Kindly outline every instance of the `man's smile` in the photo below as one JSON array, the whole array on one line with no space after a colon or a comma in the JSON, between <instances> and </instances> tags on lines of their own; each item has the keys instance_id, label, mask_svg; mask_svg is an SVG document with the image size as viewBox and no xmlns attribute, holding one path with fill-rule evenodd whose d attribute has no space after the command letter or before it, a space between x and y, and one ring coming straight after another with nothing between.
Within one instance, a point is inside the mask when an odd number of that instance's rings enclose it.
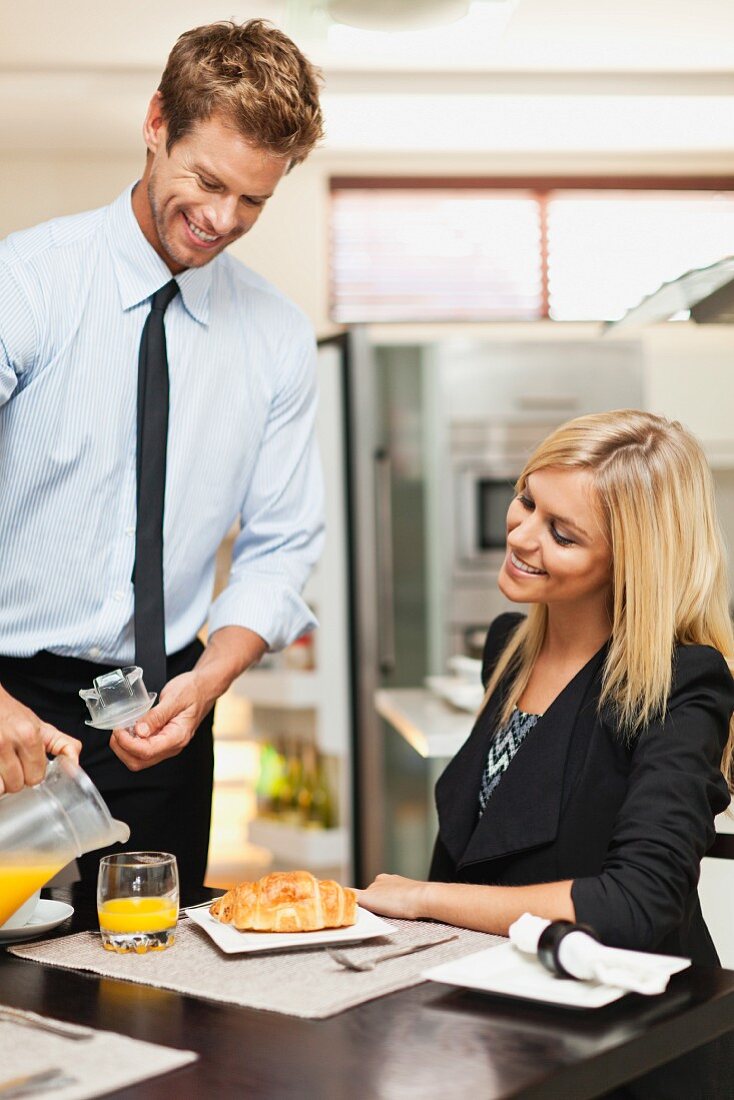
<instances>
[{"instance_id":1,"label":"man's smile","mask_svg":"<svg viewBox=\"0 0 734 1100\"><path fill-rule=\"evenodd\" d=\"M223 236L209 234L199 227L185 214L183 214L184 219L189 230L198 240L205 244L212 244L221 240Z\"/></svg>"}]
</instances>

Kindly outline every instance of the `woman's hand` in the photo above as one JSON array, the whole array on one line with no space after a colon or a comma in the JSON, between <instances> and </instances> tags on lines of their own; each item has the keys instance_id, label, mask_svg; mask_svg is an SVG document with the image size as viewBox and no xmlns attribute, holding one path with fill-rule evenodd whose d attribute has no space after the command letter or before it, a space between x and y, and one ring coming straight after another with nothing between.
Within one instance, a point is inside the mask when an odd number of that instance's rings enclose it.
<instances>
[{"instance_id":1,"label":"woman's hand","mask_svg":"<svg viewBox=\"0 0 734 1100\"><path fill-rule=\"evenodd\" d=\"M402 876L389 874L380 874L366 889L356 891L358 904L368 910L384 916L407 919L416 919L429 916L426 910L426 895L430 883L410 879Z\"/></svg>"}]
</instances>

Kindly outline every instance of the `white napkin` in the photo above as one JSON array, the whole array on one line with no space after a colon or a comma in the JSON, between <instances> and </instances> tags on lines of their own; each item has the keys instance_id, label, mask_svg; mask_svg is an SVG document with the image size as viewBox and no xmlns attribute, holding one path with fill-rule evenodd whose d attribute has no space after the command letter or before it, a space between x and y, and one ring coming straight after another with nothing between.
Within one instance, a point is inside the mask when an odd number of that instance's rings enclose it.
<instances>
[{"instance_id":1,"label":"white napkin","mask_svg":"<svg viewBox=\"0 0 734 1100\"><path fill-rule=\"evenodd\" d=\"M565 936L558 949L558 958L565 970L577 979L594 981L623 990L648 995L658 994L664 991L672 974L691 966L690 959L606 947L581 931L572 931ZM536 954L541 933L552 922L525 912L509 929L509 939L517 949L526 953Z\"/></svg>"}]
</instances>

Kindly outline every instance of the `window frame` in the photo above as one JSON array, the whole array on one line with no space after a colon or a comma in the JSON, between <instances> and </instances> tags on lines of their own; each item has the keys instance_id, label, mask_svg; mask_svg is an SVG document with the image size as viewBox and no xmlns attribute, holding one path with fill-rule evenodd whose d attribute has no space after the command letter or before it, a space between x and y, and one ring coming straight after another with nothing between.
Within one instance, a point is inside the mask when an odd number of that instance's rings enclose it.
<instances>
[{"instance_id":1,"label":"window frame","mask_svg":"<svg viewBox=\"0 0 734 1100\"><path fill-rule=\"evenodd\" d=\"M628 191L633 192L656 191L728 191L734 196L734 175L628 175L598 176L588 175L564 176L361 176L334 175L329 177L329 200L337 190L522 190L530 193L538 204L540 230L541 310L535 321L552 321L557 324L573 322L556 321L550 316L548 228L548 205L555 191ZM329 220L329 248L328 291L329 317L333 321L336 307L331 260L332 245L331 225ZM430 324L453 324L457 322L437 319ZM385 320L379 324L399 324L405 322Z\"/></svg>"}]
</instances>

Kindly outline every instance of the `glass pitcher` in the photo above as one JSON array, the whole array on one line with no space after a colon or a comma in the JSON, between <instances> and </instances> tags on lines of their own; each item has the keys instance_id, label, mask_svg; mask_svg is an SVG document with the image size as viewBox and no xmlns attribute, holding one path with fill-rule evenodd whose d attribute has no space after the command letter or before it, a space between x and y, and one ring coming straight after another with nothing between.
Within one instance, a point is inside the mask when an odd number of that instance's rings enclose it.
<instances>
[{"instance_id":1,"label":"glass pitcher","mask_svg":"<svg viewBox=\"0 0 734 1100\"><path fill-rule=\"evenodd\" d=\"M0 797L0 926L63 867L79 855L129 839L130 831L127 825L112 818L98 790L80 767L66 757L59 756L49 764L44 780L38 785Z\"/></svg>"}]
</instances>

